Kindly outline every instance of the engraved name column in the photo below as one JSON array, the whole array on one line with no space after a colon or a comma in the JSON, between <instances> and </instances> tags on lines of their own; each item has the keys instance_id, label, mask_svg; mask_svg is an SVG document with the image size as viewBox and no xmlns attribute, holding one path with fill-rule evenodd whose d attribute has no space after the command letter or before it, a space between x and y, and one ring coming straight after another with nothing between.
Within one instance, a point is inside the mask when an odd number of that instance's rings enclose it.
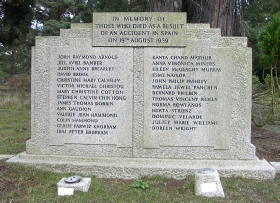
<instances>
[{"instance_id":1,"label":"engraved name column","mask_svg":"<svg viewBox=\"0 0 280 203\"><path fill-rule=\"evenodd\" d=\"M158 50L146 49L145 54L146 61L145 66L145 111L144 125L146 138L145 143L145 148L157 148L161 146L213 146L216 148L227 148L218 140L225 135L220 132L221 127L225 125L225 119L220 114L224 111L227 97L223 96L220 90L223 86L223 82L225 77L223 69L219 64L214 50L203 55L198 55L197 53L188 51L188 48L164 49L159 48Z\"/></svg>"},{"instance_id":2,"label":"engraved name column","mask_svg":"<svg viewBox=\"0 0 280 203\"><path fill-rule=\"evenodd\" d=\"M51 83L52 87L51 91L56 93L51 97L52 101L51 113L53 117L51 124L52 135L57 137L53 145L60 145L66 143L73 143L77 142L91 144L116 144L121 147L131 146L131 140L121 136L127 136L131 135L132 128L122 124L126 121L130 127L132 120L132 99L131 97L133 88L131 84L132 78L131 67L132 59L132 51L127 50L126 54L120 55L117 48L92 48L86 52L82 50L74 53L65 55L66 50L61 50L60 54L53 54L51 67L52 73ZM129 63L127 71L122 65L124 60ZM61 142L59 138L62 138L67 141ZM127 111L120 111L123 107ZM121 141L123 137L126 141ZM127 72L124 75L123 71Z\"/></svg>"}]
</instances>

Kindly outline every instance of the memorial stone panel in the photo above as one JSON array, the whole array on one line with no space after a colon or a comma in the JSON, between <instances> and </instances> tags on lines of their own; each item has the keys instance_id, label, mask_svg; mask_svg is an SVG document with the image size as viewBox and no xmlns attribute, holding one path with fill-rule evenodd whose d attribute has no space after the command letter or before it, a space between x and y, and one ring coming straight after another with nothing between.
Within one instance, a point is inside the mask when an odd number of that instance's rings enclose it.
<instances>
[{"instance_id":1,"label":"memorial stone panel","mask_svg":"<svg viewBox=\"0 0 280 203\"><path fill-rule=\"evenodd\" d=\"M51 53L50 76L50 125L51 145L62 145L66 143L95 144L116 144L120 147L132 147L132 100L133 90L132 59L133 57L131 48L122 54L119 48L90 48L86 51L82 49L69 50L64 48L52 48Z\"/></svg>"},{"instance_id":2,"label":"memorial stone panel","mask_svg":"<svg viewBox=\"0 0 280 203\"><path fill-rule=\"evenodd\" d=\"M186 40L186 17L184 13L170 13L167 15L164 13L108 13L105 15L102 13L95 13L93 19L93 46L139 46L143 47L144 46L185 46Z\"/></svg>"},{"instance_id":3,"label":"memorial stone panel","mask_svg":"<svg viewBox=\"0 0 280 203\"><path fill-rule=\"evenodd\" d=\"M188 44L186 48L159 48L155 51L154 49L145 49L144 85L145 89L145 116L144 120L145 132L145 147L152 148L162 146L212 146L216 149L229 149L229 144L227 141L230 136L226 129L229 129L230 111L228 104L231 98L227 94L229 87L224 81L229 81L229 76L227 68L218 58L217 49L207 49L207 43L205 43L204 52L193 44ZM231 61L227 58L228 64ZM196 47L196 49L190 48L188 47Z\"/></svg>"},{"instance_id":4,"label":"memorial stone panel","mask_svg":"<svg viewBox=\"0 0 280 203\"><path fill-rule=\"evenodd\" d=\"M72 155L87 155L104 156L126 156L160 158L166 157L165 152L169 152L167 158L183 158L200 159L208 157L234 159L237 155L246 159L254 156L254 149L249 140L241 139L237 144L233 142L240 136L233 131L232 118L235 111L232 94L237 91L230 85L235 82L232 76L232 72L249 65L246 59L243 64L235 64L232 57L241 57L237 54L244 52L242 58L250 53L237 39L224 43L217 29L211 29L206 25L186 25L185 14L181 13L106 13L95 13L93 17L93 23L84 25L73 24L71 30L61 30L61 37L40 38L35 51L36 59L33 65L39 67L35 74L40 75L39 70L48 73L48 98L42 104L43 108L34 107L34 111L41 111L41 115L35 115L34 121L42 120L38 124L47 123L46 129L39 133L34 134L26 149L33 152L35 146L48 152L43 153L63 154L73 146L76 150L70 150ZM249 104L246 108L246 115L239 115L237 123L245 119L245 129L249 130ZM34 90L34 99L38 101L45 96L42 90L35 85ZM34 142L36 136L49 138L40 143L44 147L38 147ZM247 103L251 100L245 97L238 100ZM250 91L250 87L242 85L243 90ZM43 129L38 125L34 125L35 130ZM246 148L242 154L238 148ZM249 68L244 75L249 76ZM122 147L126 152L119 152Z\"/></svg>"},{"instance_id":5,"label":"memorial stone panel","mask_svg":"<svg viewBox=\"0 0 280 203\"><path fill-rule=\"evenodd\" d=\"M217 169L223 177L236 176L263 179L272 179L276 172L265 160L259 161L255 155L255 147L250 143L251 130L251 49L247 47L247 38L221 37L219 29L211 29L207 24L186 24L186 13L157 13L93 13L93 24L72 24L70 29L62 29L58 37L36 37L36 45L32 50L32 76L31 139L27 142L26 153L20 154L8 161L28 164L32 163L38 167L53 171L91 174L108 178L138 178L142 176L161 175L181 179L191 174L197 169L209 167Z\"/></svg>"}]
</instances>

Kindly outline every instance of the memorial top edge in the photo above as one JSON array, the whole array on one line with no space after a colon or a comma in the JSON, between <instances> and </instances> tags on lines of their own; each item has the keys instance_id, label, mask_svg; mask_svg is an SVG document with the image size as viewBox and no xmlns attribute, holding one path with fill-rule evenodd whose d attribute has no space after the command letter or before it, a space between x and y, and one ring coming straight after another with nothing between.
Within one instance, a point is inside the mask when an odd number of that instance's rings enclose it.
<instances>
[{"instance_id":1,"label":"memorial top edge","mask_svg":"<svg viewBox=\"0 0 280 203\"><path fill-rule=\"evenodd\" d=\"M118 16L123 15L137 15L141 16L150 15L181 15L186 17L187 15L187 13L185 12L96 12L92 14L94 15L92 16L97 15L120 15Z\"/></svg>"},{"instance_id":2,"label":"memorial top edge","mask_svg":"<svg viewBox=\"0 0 280 203\"><path fill-rule=\"evenodd\" d=\"M188 23L186 25L188 30L189 29L211 29L210 26L210 24L202 23Z\"/></svg>"},{"instance_id":3,"label":"memorial top edge","mask_svg":"<svg viewBox=\"0 0 280 203\"><path fill-rule=\"evenodd\" d=\"M71 23L71 29L92 29L92 23Z\"/></svg>"}]
</instances>

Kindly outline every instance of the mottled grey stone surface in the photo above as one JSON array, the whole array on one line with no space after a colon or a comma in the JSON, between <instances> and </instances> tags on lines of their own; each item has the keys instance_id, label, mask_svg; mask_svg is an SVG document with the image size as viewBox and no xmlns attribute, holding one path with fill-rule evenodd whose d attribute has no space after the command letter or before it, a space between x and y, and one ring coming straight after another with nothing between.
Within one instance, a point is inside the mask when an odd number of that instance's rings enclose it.
<instances>
[{"instance_id":1,"label":"mottled grey stone surface","mask_svg":"<svg viewBox=\"0 0 280 203\"><path fill-rule=\"evenodd\" d=\"M4 154L0 154L0 160L9 159L15 156L15 155Z\"/></svg>"},{"instance_id":2,"label":"mottled grey stone surface","mask_svg":"<svg viewBox=\"0 0 280 203\"><path fill-rule=\"evenodd\" d=\"M39 169L61 173L70 173L83 174L84 176L91 175L95 175L99 178L113 178L136 179L145 176L158 176L156 175L177 179L184 179L190 175L194 175L196 171L202 168L214 168L218 170L221 177L242 177L263 180L275 178L275 169L268 163L264 160L253 159L253 160L194 160L180 159L166 159L144 158L97 157L79 156L68 156L46 155L38 155L22 153L14 157L6 162L19 163L25 165L31 165Z\"/></svg>"}]
</instances>

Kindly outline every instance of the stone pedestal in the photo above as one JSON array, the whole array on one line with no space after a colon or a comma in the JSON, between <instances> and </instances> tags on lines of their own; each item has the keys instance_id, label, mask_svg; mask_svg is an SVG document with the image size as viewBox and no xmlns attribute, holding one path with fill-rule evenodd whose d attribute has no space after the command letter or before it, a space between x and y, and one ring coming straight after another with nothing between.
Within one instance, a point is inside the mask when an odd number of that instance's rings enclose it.
<instances>
[{"instance_id":1,"label":"stone pedestal","mask_svg":"<svg viewBox=\"0 0 280 203\"><path fill-rule=\"evenodd\" d=\"M74 183L66 183L65 180L67 178L63 178L57 183L58 191L58 195L73 195L74 191L77 191L88 192L89 188L91 184L91 178L82 178L80 182Z\"/></svg>"},{"instance_id":2,"label":"stone pedestal","mask_svg":"<svg viewBox=\"0 0 280 203\"><path fill-rule=\"evenodd\" d=\"M217 170L210 168L205 168L198 170L195 174L195 193L197 196L214 197L225 197L223 190Z\"/></svg>"},{"instance_id":3,"label":"stone pedestal","mask_svg":"<svg viewBox=\"0 0 280 203\"><path fill-rule=\"evenodd\" d=\"M97 157L75 156L63 156L41 155L31 155L24 152L8 160L8 162L25 164L26 165L33 165L39 169L61 173L74 173L81 174L85 176L93 174L99 178L112 178L135 179L145 176L158 176L158 175L170 178L179 179L177 180L184 179L190 175L194 175L196 171L202 168L209 167L217 169L221 177L239 177L263 180L272 179L275 177L275 170L267 161L258 159L250 160L198 160L176 159L166 159L144 158L129 158L107 157Z\"/></svg>"}]
</instances>

